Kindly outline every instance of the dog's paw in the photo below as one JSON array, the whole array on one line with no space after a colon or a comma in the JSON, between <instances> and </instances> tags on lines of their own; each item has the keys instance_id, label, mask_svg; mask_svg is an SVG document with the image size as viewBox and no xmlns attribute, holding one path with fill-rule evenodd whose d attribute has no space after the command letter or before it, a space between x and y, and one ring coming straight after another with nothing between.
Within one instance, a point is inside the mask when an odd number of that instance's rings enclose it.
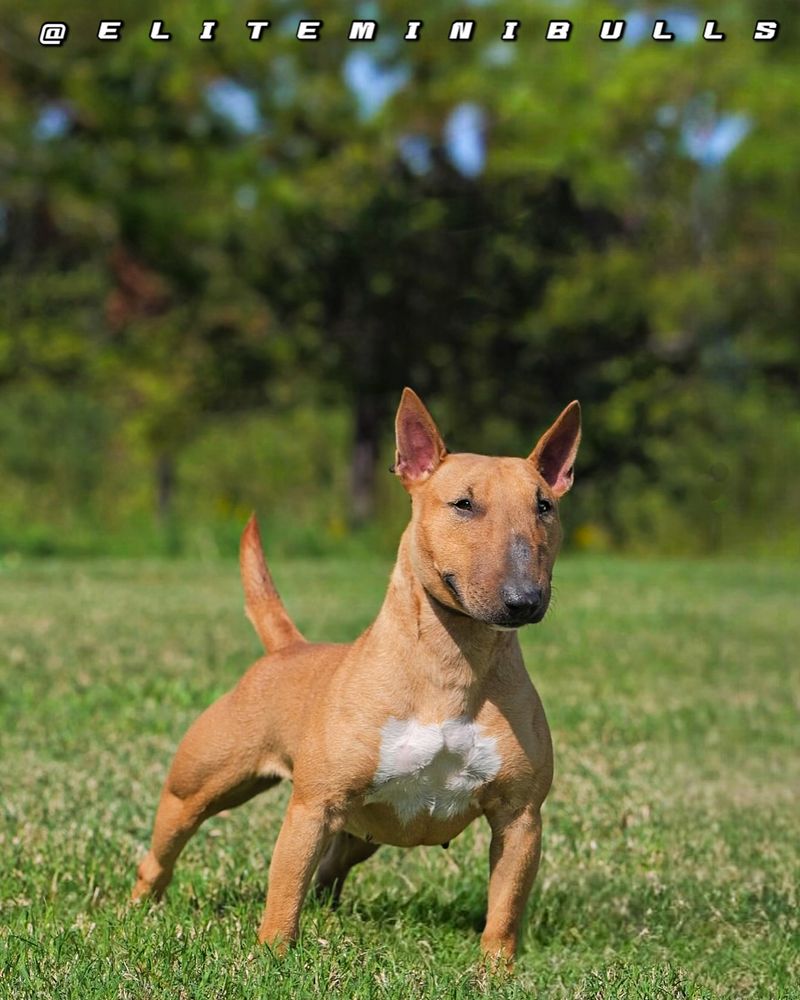
<instances>
[{"instance_id":1,"label":"dog's paw","mask_svg":"<svg viewBox=\"0 0 800 1000\"><path fill-rule=\"evenodd\" d=\"M483 939L481 945L483 955L480 967L483 976L487 978L506 978L512 975L514 970L515 956L514 942Z\"/></svg>"}]
</instances>

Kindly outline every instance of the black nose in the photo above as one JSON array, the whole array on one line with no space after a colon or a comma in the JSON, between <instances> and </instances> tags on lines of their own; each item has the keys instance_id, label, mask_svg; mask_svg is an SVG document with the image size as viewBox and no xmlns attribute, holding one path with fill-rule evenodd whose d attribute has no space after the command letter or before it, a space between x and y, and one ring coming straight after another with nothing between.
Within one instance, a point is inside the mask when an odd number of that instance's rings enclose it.
<instances>
[{"instance_id":1,"label":"black nose","mask_svg":"<svg viewBox=\"0 0 800 1000\"><path fill-rule=\"evenodd\" d=\"M506 584L501 591L501 596L511 617L521 620L528 620L534 617L542 605L542 588L531 585Z\"/></svg>"}]
</instances>

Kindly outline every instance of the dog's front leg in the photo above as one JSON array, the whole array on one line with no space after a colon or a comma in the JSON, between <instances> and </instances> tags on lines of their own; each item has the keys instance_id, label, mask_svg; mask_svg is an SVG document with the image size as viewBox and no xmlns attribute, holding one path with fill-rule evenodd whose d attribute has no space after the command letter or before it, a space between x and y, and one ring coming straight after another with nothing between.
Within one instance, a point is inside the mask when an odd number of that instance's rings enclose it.
<instances>
[{"instance_id":1,"label":"dog's front leg","mask_svg":"<svg viewBox=\"0 0 800 1000\"><path fill-rule=\"evenodd\" d=\"M538 868L541 845L541 819L539 809L530 805L514 814L501 809L486 812L492 831L490 854L490 874L487 919L481 942L482 951L492 963L503 962L510 966L515 956L521 922L529 893Z\"/></svg>"},{"instance_id":2,"label":"dog's front leg","mask_svg":"<svg viewBox=\"0 0 800 1000\"><path fill-rule=\"evenodd\" d=\"M266 906L257 938L281 953L297 938L300 911L313 873L325 845L328 833L325 806L299 802L294 795L291 800L274 850L270 868Z\"/></svg>"}]
</instances>

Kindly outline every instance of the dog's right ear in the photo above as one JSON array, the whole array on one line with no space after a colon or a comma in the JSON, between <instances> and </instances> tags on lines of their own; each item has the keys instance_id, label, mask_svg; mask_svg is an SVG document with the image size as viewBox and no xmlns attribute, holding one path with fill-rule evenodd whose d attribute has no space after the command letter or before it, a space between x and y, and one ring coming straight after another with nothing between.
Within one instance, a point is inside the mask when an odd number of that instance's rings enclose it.
<instances>
[{"instance_id":1,"label":"dog's right ear","mask_svg":"<svg viewBox=\"0 0 800 1000\"><path fill-rule=\"evenodd\" d=\"M393 470L400 478L406 488L427 479L447 454L447 450L435 423L422 402L413 390L406 387L403 392L395 420L396 438L396 455Z\"/></svg>"}]
</instances>

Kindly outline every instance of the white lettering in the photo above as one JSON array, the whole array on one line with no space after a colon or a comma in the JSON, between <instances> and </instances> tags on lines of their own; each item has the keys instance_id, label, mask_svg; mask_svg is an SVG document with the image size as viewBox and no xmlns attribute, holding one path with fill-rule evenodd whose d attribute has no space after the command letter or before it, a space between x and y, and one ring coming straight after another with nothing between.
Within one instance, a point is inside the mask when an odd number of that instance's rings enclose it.
<instances>
[{"instance_id":1,"label":"white lettering","mask_svg":"<svg viewBox=\"0 0 800 1000\"><path fill-rule=\"evenodd\" d=\"M602 41L617 41L623 38L626 25L625 20L604 20L601 25L599 36Z\"/></svg>"},{"instance_id":2,"label":"white lettering","mask_svg":"<svg viewBox=\"0 0 800 1000\"><path fill-rule=\"evenodd\" d=\"M98 39L106 41L119 41L121 36L121 30L124 24L122 20L112 21L104 21L99 22L98 32L97 35Z\"/></svg>"},{"instance_id":3,"label":"white lettering","mask_svg":"<svg viewBox=\"0 0 800 1000\"><path fill-rule=\"evenodd\" d=\"M572 22L564 20L549 21L546 36L546 41L565 41L569 39L572 27Z\"/></svg>"},{"instance_id":4,"label":"white lettering","mask_svg":"<svg viewBox=\"0 0 800 1000\"><path fill-rule=\"evenodd\" d=\"M780 25L779 21L763 20L756 21L756 24L753 39L757 41L769 41L773 40L778 36Z\"/></svg>"},{"instance_id":5,"label":"white lettering","mask_svg":"<svg viewBox=\"0 0 800 1000\"><path fill-rule=\"evenodd\" d=\"M263 31L270 27L270 21L266 20L262 21L256 20L249 20L245 23L250 30L249 37L251 41L258 41L261 39Z\"/></svg>"},{"instance_id":6,"label":"white lettering","mask_svg":"<svg viewBox=\"0 0 800 1000\"><path fill-rule=\"evenodd\" d=\"M303 20L298 23L297 37L299 40L310 41L315 41L319 40L319 33L323 23L322 21Z\"/></svg>"},{"instance_id":7,"label":"white lettering","mask_svg":"<svg viewBox=\"0 0 800 1000\"><path fill-rule=\"evenodd\" d=\"M352 41L372 41L377 33L378 25L376 21L372 20L354 20L351 24L348 38Z\"/></svg>"},{"instance_id":8,"label":"white lettering","mask_svg":"<svg viewBox=\"0 0 800 1000\"><path fill-rule=\"evenodd\" d=\"M154 20L151 25L150 35L150 39L154 41L167 41L171 40L172 36L169 32L164 31L164 22L160 20Z\"/></svg>"},{"instance_id":9,"label":"white lettering","mask_svg":"<svg viewBox=\"0 0 800 1000\"><path fill-rule=\"evenodd\" d=\"M667 30L667 21L663 20L657 20L654 25L652 36L653 39L659 41L674 41L675 35Z\"/></svg>"},{"instance_id":10,"label":"white lettering","mask_svg":"<svg viewBox=\"0 0 800 1000\"><path fill-rule=\"evenodd\" d=\"M467 21L453 21L451 25L449 36L449 40L462 41L471 41L475 25L475 20Z\"/></svg>"}]
</instances>

